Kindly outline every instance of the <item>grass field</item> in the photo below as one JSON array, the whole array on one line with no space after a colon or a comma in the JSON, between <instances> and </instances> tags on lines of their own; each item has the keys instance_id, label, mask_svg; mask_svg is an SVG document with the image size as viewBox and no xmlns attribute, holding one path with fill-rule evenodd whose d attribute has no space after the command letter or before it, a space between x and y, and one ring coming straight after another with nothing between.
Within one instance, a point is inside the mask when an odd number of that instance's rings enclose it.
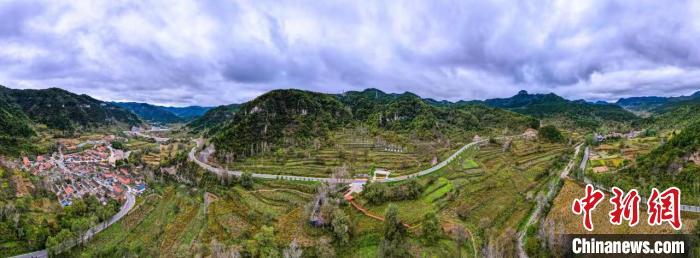
<instances>
[{"instance_id":1,"label":"grass field","mask_svg":"<svg viewBox=\"0 0 700 258\"><path fill-rule=\"evenodd\" d=\"M465 159L463 163L463 168L466 169L470 169L479 167L479 166L474 160L470 159Z\"/></svg>"}]
</instances>

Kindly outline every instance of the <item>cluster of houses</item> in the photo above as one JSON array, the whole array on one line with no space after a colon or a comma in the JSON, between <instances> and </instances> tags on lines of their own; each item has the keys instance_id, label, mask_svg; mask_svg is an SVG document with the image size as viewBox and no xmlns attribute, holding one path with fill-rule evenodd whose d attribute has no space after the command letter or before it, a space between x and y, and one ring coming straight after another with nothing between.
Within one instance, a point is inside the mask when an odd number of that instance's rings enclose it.
<instances>
[{"instance_id":1,"label":"cluster of houses","mask_svg":"<svg viewBox=\"0 0 700 258\"><path fill-rule=\"evenodd\" d=\"M132 169L116 166L117 161L129 158L129 153L111 147L111 141L115 137L111 137L103 140L91 141L90 148L67 154L63 154L63 150L80 150L86 144L70 144L64 145L60 143L59 151L49 155L41 155L32 160L26 156L22 158L23 168L34 175L43 177L50 182L49 188L55 193L60 203L64 206L71 205L75 199L91 195L97 197L102 203L106 203L109 199L123 200L127 191L137 194L142 193L146 188L146 184L137 169Z\"/></svg>"},{"instance_id":2,"label":"cluster of houses","mask_svg":"<svg viewBox=\"0 0 700 258\"><path fill-rule=\"evenodd\" d=\"M640 131L634 130L627 133L612 132L605 135L596 133L595 135L595 139L597 142L601 142L608 139L619 139L623 138L630 139L638 137L644 132Z\"/></svg>"}]
</instances>

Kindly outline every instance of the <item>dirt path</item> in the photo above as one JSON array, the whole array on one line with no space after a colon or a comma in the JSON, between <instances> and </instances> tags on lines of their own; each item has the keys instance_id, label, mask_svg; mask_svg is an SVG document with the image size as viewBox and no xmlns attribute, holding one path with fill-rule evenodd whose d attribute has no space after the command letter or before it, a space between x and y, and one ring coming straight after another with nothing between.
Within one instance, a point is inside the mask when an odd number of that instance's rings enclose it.
<instances>
[{"instance_id":1,"label":"dirt path","mask_svg":"<svg viewBox=\"0 0 700 258\"><path fill-rule=\"evenodd\" d=\"M303 192L295 189L284 188L281 188L277 189L261 189L257 190L249 191L250 193L261 192L270 192L283 191L294 192L302 195L309 196L313 196L313 194Z\"/></svg>"},{"instance_id":2,"label":"dirt path","mask_svg":"<svg viewBox=\"0 0 700 258\"><path fill-rule=\"evenodd\" d=\"M478 254L475 241L475 238L473 234L468 227L463 227L468 234L471 241L472 247L474 254L474 258L479 257ZM462 225L459 223L455 222L451 220L444 220L445 224L444 222L443 231L447 231L451 229L455 225ZM448 230L445 230L445 228L448 228Z\"/></svg>"},{"instance_id":3,"label":"dirt path","mask_svg":"<svg viewBox=\"0 0 700 258\"><path fill-rule=\"evenodd\" d=\"M358 210L365 215L372 218L380 221L384 221L385 219L384 217L374 214L370 212L363 207L355 201L353 200L349 200L350 204L356 209ZM410 229L415 227L419 225L413 226L413 227L408 224L404 223L402 223L404 227Z\"/></svg>"},{"instance_id":4,"label":"dirt path","mask_svg":"<svg viewBox=\"0 0 700 258\"><path fill-rule=\"evenodd\" d=\"M527 258L528 256L524 249L524 244L525 236L527 229L531 225L539 219L542 214L542 211L545 205L536 204L537 206L520 232L518 232L517 244L518 256L522 258ZM574 163L582 145L583 144L578 144L575 148L575 152L570 160L562 171L560 175L556 180L561 180L568 177L568 174L575 165ZM559 190L559 186L554 188L550 188L547 193L546 197L547 203L556 196Z\"/></svg>"}]
</instances>

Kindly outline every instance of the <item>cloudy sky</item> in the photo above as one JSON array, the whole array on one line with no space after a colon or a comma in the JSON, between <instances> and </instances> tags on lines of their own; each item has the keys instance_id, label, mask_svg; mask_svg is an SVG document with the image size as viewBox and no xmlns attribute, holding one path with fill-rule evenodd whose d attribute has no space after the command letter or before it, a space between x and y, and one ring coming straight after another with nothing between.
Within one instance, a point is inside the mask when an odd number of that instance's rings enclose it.
<instances>
[{"instance_id":1,"label":"cloudy sky","mask_svg":"<svg viewBox=\"0 0 700 258\"><path fill-rule=\"evenodd\" d=\"M422 96L450 100L507 97L522 89L532 92L554 92L571 99L614 100L620 97L647 95L686 95L700 89L700 1L520 1L284 1L134 1L64 1L0 0L0 84L13 88L36 88L59 87L105 100L138 101L170 105L214 105L243 102L274 88L298 88L331 93L375 87L390 92L412 91Z\"/></svg>"}]
</instances>

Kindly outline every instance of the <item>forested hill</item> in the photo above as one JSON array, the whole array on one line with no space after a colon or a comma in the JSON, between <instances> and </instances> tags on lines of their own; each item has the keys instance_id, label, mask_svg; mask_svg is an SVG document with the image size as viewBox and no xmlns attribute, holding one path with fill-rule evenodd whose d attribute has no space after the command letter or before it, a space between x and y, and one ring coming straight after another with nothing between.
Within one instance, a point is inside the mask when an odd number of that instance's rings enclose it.
<instances>
[{"instance_id":1,"label":"forested hill","mask_svg":"<svg viewBox=\"0 0 700 258\"><path fill-rule=\"evenodd\" d=\"M0 85L0 96L8 103L17 107L28 117L35 122L44 124L50 128L60 130L66 132L72 132L85 128L100 127L120 124L133 125L141 123L141 120L134 114L120 107L104 102L95 99L86 95L79 95L57 88L53 88L38 90L28 90L9 89Z\"/></svg>"},{"instance_id":2,"label":"forested hill","mask_svg":"<svg viewBox=\"0 0 700 258\"><path fill-rule=\"evenodd\" d=\"M694 98L687 98L681 101L672 101L662 105L652 110L654 114L650 117L640 121L645 126L650 126L663 129L666 128L680 129L695 121L700 121L700 94L696 93Z\"/></svg>"},{"instance_id":3,"label":"forested hill","mask_svg":"<svg viewBox=\"0 0 700 258\"><path fill-rule=\"evenodd\" d=\"M187 126L192 130L196 132L203 132L207 135L209 131L216 131L227 123L231 121L234 115L239 109L241 105L239 104L232 104L228 105L224 105L209 109L206 113L190 122Z\"/></svg>"},{"instance_id":4,"label":"forested hill","mask_svg":"<svg viewBox=\"0 0 700 258\"><path fill-rule=\"evenodd\" d=\"M573 101L567 100L553 93L545 94L530 94L525 91L520 91L516 96L506 98L489 99L483 102L488 106L503 108L520 113L533 116L569 129L580 130L592 130L604 125L613 125L626 123L638 119L635 115L617 105L611 104L595 104L582 101Z\"/></svg>"},{"instance_id":5,"label":"forested hill","mask_svg":"<svg viewBox=\"0 0 700 258\"><path fill-rule=\"evenodd\" d=\"M338 129L358 126L367 127L373 130L385 130L426 140L431 140L453 136L465 137L466 132L497 132L502 133L504 129L514 130L519 132L531 126L538 126L539 122L533 118L505 110L477 104L438 106L430 104L413 93L387 94L374 88L360 92L350 92L340 95L333 95L297 90L278 90L272 91L240 106L240 110L225 122L218 125L209 125L212 140L220 151L235 157L243 157L269 151L281 147L307 144L327 136L329 132ZM194 122L190 124L191 129L198 124ZM214 113L215 108L208 113Z\"/></svg>"},{"instance_id":6,"label":"forested hill","mask_svg":"<svg viewBox=\"0 0 700 258\"><path fill-rule=\"evenodd\" d=\"M331 95L298 90L273 90L249 102L242 104L239 111L233 115L232 122L228 123L216 132L213 141L221 154L228 154L236 157L253 155L257 153L268 151L282 144L286 145L303 144L309 140L325 136L330 131L348 123L351 117L350 112L339 100Z\"/></svg>"},{"instance_id":7,"label":"forested hill","mask_svg":"<svg viewBox=\"0 0 700 258\"><path fill-rule=\"evenodd\" d=\"M669 175L675 175L685 167L693 164L689 159L692 155L700 152L700 120L695 120L682 129L681 132L675 135L665 144L661 145L645 156L639 159L639 167L640 171L652 173L652 174L665 173ZM692 179L696 179L699 174L694 174Z\"/></svg>"},{"instance_id":8,"label":"forested hill","mask_svg":"<svg viewBox=\"0 0 700 258\"><path fill-rule=\"evenodd\" d=\"M0 95L0 154L9 155L15 155L21 152L22 146L27 144L29 137L34 136L35 132L28 117L17 107L9 103Z\"/></svg>"},{"instance_id":9,"label":"forested hill","mask_svg":"<svg viewBox=\"0 0 700 258\"><path fill-rule=\"evenodd\" d=\"M369 89L361 92L348 92L337 97L352 111L353 120L368 125L393 131L415 133L420 136L429 137L437 131L444 134L452 132L457 133L468 131L482 131L492 129L500 129L509 128L517 130L530 126L536 127L539 123L535 119L501 109L488 107L477 103L437 101L430 99L422 99L418 95L408 92L401 94L388 94L375 89Z\"/></svg>"}]
</instances>

